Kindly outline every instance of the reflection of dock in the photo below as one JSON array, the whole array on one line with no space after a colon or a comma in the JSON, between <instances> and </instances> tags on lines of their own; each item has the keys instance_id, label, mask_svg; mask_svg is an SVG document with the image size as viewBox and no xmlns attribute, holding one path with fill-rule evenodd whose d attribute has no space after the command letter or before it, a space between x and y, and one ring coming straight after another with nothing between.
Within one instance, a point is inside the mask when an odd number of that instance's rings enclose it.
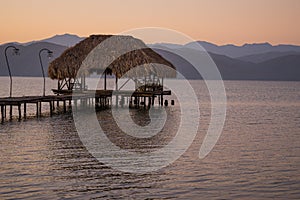
<instances>
[{"instance_id":1,"label":"reflection of dock","mask_svg":"<svg viewBox=\"0 0 300 200\"><path fill-rule=\"evenodd\" d=\"M13 107L17 107L18 111L18 119L21 120L22 116L22 110L24 118L28 117L27 116L27 105L31 104L35 104L36 110L36 116L38 117L42 115L42 104L48 104L50 116L52 116L55 110L55 106L59 107L62 102L63 113L67 112L67 104L77 110L77 106L93 106L97 109L98 108L109 108L112 104L112 98L115 97L115 105L123 107L127 104L131 108L138 108L141 106L147 108L154 106L155 100L157 98L158 104L163 106L163 96L167 95L171 95L171 91L131 91L95 90L90 90L79 92L74 91L73 93L70 91L60 91L54 90L53 92L58 95L38 96L32 96L14 97L0 98L1 114L1 121L4 122L7 116L7 107L9 111L8 115L11 120L13 116Z\"/></svg>"}]
</instances>

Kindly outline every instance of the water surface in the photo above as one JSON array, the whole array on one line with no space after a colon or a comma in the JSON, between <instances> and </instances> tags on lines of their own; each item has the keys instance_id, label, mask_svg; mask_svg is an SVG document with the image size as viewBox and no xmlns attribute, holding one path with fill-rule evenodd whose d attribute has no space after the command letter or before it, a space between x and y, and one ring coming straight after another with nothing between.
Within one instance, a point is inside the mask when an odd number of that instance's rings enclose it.
<instances>
[{"instance_id":1,"label":"water surface","mask_svg":"<svg viewBox=\"0 0 300 200\"><path fill-rule=\"evenodd\" d=\"M140 199L276 199L300 199L300 82L229 81L225 81L228 102L226 123L220 138L213 150L207 157L201 160L198 157L199 149L207 130L210 118L210 108L209 97L203 81L191 81L197 88L196 92L200 95L200 109L201 113L200 126L196 139L186 153L171 165L158 171L144 174L134 174L121 172L106 166L93 157L82 144L76 130L71 113L57 115L53 117L31 118L19 122L15 120L0 125L0 199L14 199L19 198L26 199L90 199L94 198L115 199L125 198ZM169 116L167 124L158 137L150 142L136 142L125 138L113 127L109 111L101 111L98 115L100 121L109 131L109 138L120 146L130 149L142 149L160 148L174 136L180 114L179 105L168 107ZM42 79L36 78L15 78L14 95L21 96L25 94L37 95L42 92ZM143 111L132 111L131 115L135 122L142 124L147 122L147 113ZM1 77L1 96L7 96L6 78ZM48 91L56 86L55 82L48 80L47 85Z\"/></svg>"}]
</instances>

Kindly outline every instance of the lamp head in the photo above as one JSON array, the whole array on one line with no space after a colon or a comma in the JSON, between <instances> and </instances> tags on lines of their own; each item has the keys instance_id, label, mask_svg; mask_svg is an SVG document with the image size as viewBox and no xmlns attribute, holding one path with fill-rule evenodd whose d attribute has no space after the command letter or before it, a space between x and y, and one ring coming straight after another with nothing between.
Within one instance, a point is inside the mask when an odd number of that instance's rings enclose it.
<instances>
[{"instance_id":1,"label":"lamp head","mask_svg":"<svg viewBox=\"0 0 300 200\"><path fill-rule=\"evenodd\" d=\"M48 57L49 59L53 57L53 52L49 50L48 51Z\"/></svg>"},{"instance_id":2,"label":"lamp head","mask_svg":"<svg viewBox=\"0 0 300 200\"><path fill-rule=\"evenodd\" d=\"M14 55L20 55L20 50L18 48L14 48L13 53L14 51Z\"/></svg>"}]
</instances>

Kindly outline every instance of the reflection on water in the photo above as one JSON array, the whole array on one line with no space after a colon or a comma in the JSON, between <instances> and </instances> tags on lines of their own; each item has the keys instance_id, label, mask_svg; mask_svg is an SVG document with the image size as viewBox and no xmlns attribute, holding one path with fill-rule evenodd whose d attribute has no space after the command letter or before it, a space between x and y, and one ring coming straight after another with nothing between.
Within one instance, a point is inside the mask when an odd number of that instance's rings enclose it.
<instances>
[{"instance_id":1,"label":"reflection on water","mask_svg":"<svg viewBox=\"0 0 300 200\"><path fill-rule=\"evenodd\" d=\"M300 103L300 83L294 82L249 82L231 81L225 82L228 98L228 111L225 127L220 139L211 153L203 160L198 159L199 148L207 129L210 118L209 96L202 81L192 81L199 89L195 91L201 95L200 106L201 111L200 126L197 137L192 145L184 155L171 165L158 171L145 174L133 174L121 172L110 168L101 163L93 157L82 144L76 130L71 114L59 115L49 118L31 119L19 122L13 121L0 125L0 199L18 198L39 199L56 199L60 198L81 199L100 198L109 199L131 198L136 199L170 199L174 198L187 199L290 199L300 199L300 193ZM168 108L168 118L163 130L159 134L144 140L125 135L117 128L109 110L98 113L99 124L106 130L106 134L110 140L120 147L131 150L144 149L151 150L163 146L173 137L178 125L180 111L177 104ZM141 125L149 124L149 113L145 111L132 110L130 113L132 120Z\"/></svg>"}]
</instances>

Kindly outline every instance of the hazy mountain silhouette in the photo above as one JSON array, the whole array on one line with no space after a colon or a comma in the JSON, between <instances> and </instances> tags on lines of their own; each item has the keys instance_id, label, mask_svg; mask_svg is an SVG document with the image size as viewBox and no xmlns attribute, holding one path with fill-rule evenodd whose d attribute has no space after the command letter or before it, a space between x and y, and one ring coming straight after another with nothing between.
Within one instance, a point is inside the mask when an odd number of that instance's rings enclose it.
<instances>
[{"instance_id":1,"label":"hazy mountain silhouette","mask_svg":"<svg viewBox=\"0 0 300 200\"><path fill-rule=\"evenodd\" d=\"M76 35L70 34L65 34L61 35L56 35L50 38L42 40L41 42L46 42L56 44L63 46L69 47L73 46L78 43L84 39L84 37L80 37Z\"/></svg>"},{"instance_id":2,"label":"hazy mountain silhouette","mask_svg":"<svg viewBox=\"0 0 300 200\"><path fill-rule=\"evenodd\" d=\"M271 80L300 81L300 55L289 55L271 59L264 62L258 63L254 63L232 58L224 55L209 53L219 70L221 75L224 80ZM197 56L196 58L200 60L206 60L205 53L194 49L188 48L173 49L171 50L167 48L161 48L154 49L155 51L171 62L175 65L176 69L188 79L193 79L201 77L191 64L176 54L177 51L185 51L186 54L190 56ZM199 63L200 67L204 63Z\"/></svg>"},{"instance_id":3,"label":"hazy mountain silhouette","mask_svg":"<svg viewBox=\"0 0 300 200\"><path fill-rule=\"evenodd\" d=\"M198 42L203 46L202 52L195 49L196 43L191 43L184 45L163 43L148 45L168 60L173 63L179 72L189 79L199 78L200 76L193 66L184 59L173 53L179 51L183 52L190 56L194 56L200 60L204 60L206 53L204 50L208 51L211 57L217 66L224 80L275 80L300 81L300 47L293 45L281 45L273 46L267 43L259 44L246 44L242 46L228 45L219 46L211 43L210 42ZM61 55L64 50L84 39L75 35L67 34L62 35L57 35L50 38L39 41L35 41L23 44L14 43L20 50L20 56L12 55L12 50L9 50L8 55L13 76L42 76L38 55L41 48L48 48L54 52L52 60ZM4 53L4 49L8 44L0 45L0 76L7 76L8 74ZM48 64L51 60L47 59L47 52L42 55L45 72L47 72Z\"/></svg>"},{"instance_id":4,"label":"hazy mountain silhouette","mask_svg":"<svg viewBox=\"0 0 300 200\"><path fill-rule=\"evenodd\" d=\"M12 42L8 43L8 44L12 44L26 46L36 43L43 42L45 42L59 45L69 47L73 46L82 40L86 38L84 37L80 37L76 35L72 34L70 34L66 33L66 34L52 36L52 37L40 40L36 40L28 42L23 43L17 42ZM2 44L2 45L6 45L6 44Z\"/></svg>"},{"instance_id":5,"label":"hazy mountain silhouette","mask_svg":"<svg viewBox=\"0 0 300 200\"><path fill-rule=\"evenodd\" d=\"M249 56L238 57L237 59L244 61L256 63L260 63L268 60L280 57L290 55L300 55L300 52L290 51L286 51L288 52L270 52L259 54L247 55Z\"/></svg>"},{"instance_id":6,"label":"hazy mountain silhouette","mask_svg":"<svg viewBox=\"0 0 300 200\"><path fill-rule=\"evenodd\" d=\"M197 43L201 45L206 51L211 52L216 54L225 55L234 58L251 55L256 54L261 54L269 52L288 52L292 51L300 53L300 46L290 45L276 45L274 46L268 43L263 43L245 44L242 46L238 46L232 45L232 44L219 46L211 43L200 41L196 42L194 42L184 45L185 47L198 49L197 47Z\"/></svg>"}]
</instances>

